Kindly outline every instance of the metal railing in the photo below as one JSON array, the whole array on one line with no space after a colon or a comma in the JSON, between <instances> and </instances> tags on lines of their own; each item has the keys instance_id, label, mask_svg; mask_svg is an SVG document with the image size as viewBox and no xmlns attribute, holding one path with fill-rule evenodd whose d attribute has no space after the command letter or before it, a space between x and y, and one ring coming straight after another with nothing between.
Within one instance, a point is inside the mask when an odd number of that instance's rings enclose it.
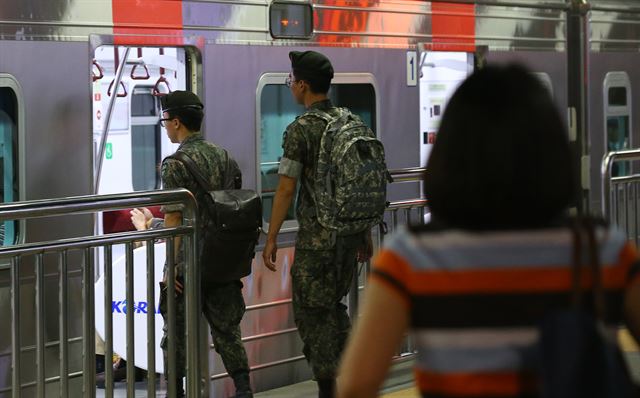
<instances>
[{"instance_id":1,"label":"metal railing","mask_svg":"<svg viewBox=\"0 0 640 398\"><path fill-rule=\"evenodd\" d=\"M105 357L110 359L113 353L112 266L112 245L125 244L126 304L127 361L133 364L135 352L133 278L133 242L146 242L147 302L150 307L155 301L154 284L158 276L154 274L154 240L165 239L167 243L167 258L172 258L175 250L172 237L185 236L186 258L185 277L187 349L187 393L191 396L200 396L201 380L215 380L225 377L226 373L210 375L200 355L209 352L201 348L207 345L206 335L200 327L199 275L195 261L197 220L196 205L192 195L186 190L171 191L154 191L115 195L91 196L13 203L0 206L0 221L70 215L178 203L184 204L184 222L182 227L128 232L33 243L0 248L0 258L11 259L12 335L12 393L14 398L20 396L20 389L35 384L38 397L44 397L45 384L59 381L60 396L69 397L69 379L83 377L83 397L95 397L94 292L94 260L96 248L104 248L104 268ZM20 384L20 352L25 350L20 341L20 271L26 256L35 256L36 336L36 383ZM45 341L44 323L44 256L52 253L57 256L58 267L59 335L59 376L45 378L44 356L46 347L53 343ZM68 259L70 251L82 251L82 337L69 336L68 325L69 314L64 304L69 300ZM417 199L392 202L385 213L385 220L391 232L407 222L424 222L426 199ZM168 368L169 374L175 374L175 296L168 293L169 331ZM147 369L155 369L155 311L149 310L147 314ZM369 270L369 263L365 263L360 278L356 277L349 298L349 310L352 317L357 315L359 293L364 289L364 283ZM83 372L69 372L69 341L77 341L82 344ZM390 171L395 183L417 182L422 179L424 169L410 168ZM253 366L253 371L304 360L303 354ZM296 327L242 338L243 343L297 332ZM105 397L113 397L113 368L105 366ZM247 311L258 311L280 305L290 305L291 299L247 306ZM147 384L147 395L156 396L156 374L149 370ZM168 290L175 291L173 267L168 267ZM382 246L383 234L376 228L373 232L377 246ZM135 380L135 366L127 366L127 380ZM175 395L175 380L169 377L168 389L170 397ZM127 383L127 396L135 396L135 383ZM408 342L402 352L404 357L412 352L412 344Z\"/></svg>"},{"instance_id":2,"label":"metal railing","mask_svg":"<svg viewBox=\"0 0 640 398\"><path fill-rule=\"evenodd\" d=\"M153 241L162 238L167 241L167 259L172 259L175 250L173 237L182 236L184 243L185 269L186 331L187 368L186 373L186 392L193 397L201 395L201 347L206 344L200 329L199 270L195 259L197 236L197 205L190 191L181 189L169 191L152 191L112 195L87 196L9 203L0 206L0 221L73 215L167 204L182 204L183 226L174 228L118 233L99 236L86 236L50 241L28 243L0 248L0 258L10 262L11 310L11 330L12 398L20 398L22 388L35 384L37 398L44 397L47 383L59 381L59 397L69 397L69 379L82 376L82 397L94 397L96 393L95 358L95 340L94 253L97 248L104 248L105 265L105 332L106 357L111 358L113 351L112 276L112 245L124 244L126 248L126 339L127 360L133 365L135 343L133 285L133 242L147 241L147 303L154 303L154 280ZM21 339L21 273L31 256L35 261L35 336L36 380L23 385L21 374L21 358L23 350ZM45 329L45 256L56 256L58 273L59 376L49 377L51 366L45 369L45 348L51 344L46 342ZM81 252L82 306L82 372L69 372L69 343L78 339L69 337L69 256L77 251ZM168 348L169 372L174 375L176 370L175 323L176 312L174 267L168 267L168 288L169 344ZM147 311L148 369L155 369L155 311ZM106 365L106 397L113 397L113 376L111 367ZM155 396L155 372L149 371L148 396ZM168 388L170 396L175 396L176 381L169 378ZM127 380L135 380L135 366L127 366ZM134 383L127 384L127 397L135 396Z\"/></svg>"},{"instance_id":3,"label":"metal railing","mask_svg":"<svg viewBox=\"0 0 640 398\"><path fill-rule=\"evenodd\" d=\"M601 168L601 197L602 215L609 220L610 223L617 226L626 232L627 238L634 241L636 245L640 244L640 174L635 174L624 176L613 176L613 171L615 163L636 161L640 160L640 149L611 152L603 157Z\"/></svg>"}]
</instances>

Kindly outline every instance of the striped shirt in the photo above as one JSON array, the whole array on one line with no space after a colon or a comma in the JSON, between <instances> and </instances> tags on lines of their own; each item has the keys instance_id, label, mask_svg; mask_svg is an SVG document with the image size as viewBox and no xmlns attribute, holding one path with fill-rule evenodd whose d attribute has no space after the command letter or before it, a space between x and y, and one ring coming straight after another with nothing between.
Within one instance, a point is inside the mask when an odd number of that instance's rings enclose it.
<instances>
[{"instance_id":1,"label":"striped shirt","mask_svg":"<svg viewBox=\"0 0 640 398\"><path fill-rule=\"evenodd\" d=\"M537 324L548 310L566 308L570 303L572 250L572 233L568 228L526 231L486 232L472 232L453 230L415 234L403 229L390 238L375 259L372 277L399 295L406 304L418 352L415 373L418 386L424 397L521 397L535 394L535 348L538 337ZM636 250L619 231L600 228L595 233L600 246L600 256L607 309L607 324L618 325L622 319L623 292L630 282L630 270L637 257ZM588 285L590 277L586 271L582 282Z\"/></svg>"}]
</instances>

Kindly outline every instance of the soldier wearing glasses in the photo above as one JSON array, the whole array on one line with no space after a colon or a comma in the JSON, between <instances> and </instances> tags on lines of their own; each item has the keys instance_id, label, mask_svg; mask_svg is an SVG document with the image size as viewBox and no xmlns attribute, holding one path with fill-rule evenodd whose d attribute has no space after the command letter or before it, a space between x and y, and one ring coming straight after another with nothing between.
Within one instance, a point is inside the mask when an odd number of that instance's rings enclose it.
<instances>
[{"instance_id":1,"label":"soldier wearing glasses","mask_svg":"<svg viewBox=\"0 0 640 398\"><path fill-rule=\"evenodd\" d=\"M319 388L319 397L326 398L335 396L335 379L338 363L350 329L350 319L341 300L348 293L358 259L363 259L368 249L365 233L345 239L340 237L336 239L332 232L320 225L316 215L313 183L316 169L321 138L327 125L326 121L308 112L317 109L336 117L339 113L327 96L334 73L331 63L327 57L315 51L289 52L292 71L286 83L297 103L304 105L307 111L288 126L284 134L283 143L284 152L279 167L279 183L275 195L267 240L263 255L265 266L274 272L277 249L276 238L294 197L298 180L301 182L296 211L299 228L296 240L294 263L291 270L294 315L296 324L304 344L304 353L310 364Z\"/></svg>"},{"instance_id":2,"label":"soldier wearing glasses","mask_svg":"<svg viewBox=\"0 0 640 398\"><path fill-rule=\"evenodd\" d=\"M203 312L210 326L215 348L220 355L227 371L233 379L236 389L236 398L252 397L249 378L249 370L246 352L241 342L240 323L245 311L245 304L242 294L242 284L240 280L227 283L204 283L202 290L202 300ZM211 189L220 189L223 184L226 165L226 155L223 149L205 140L200 132L201 123L204 116L202 103L196 95L187 91L175 91L161 98L163 116L161 123L165 129L170 140L174 143L180 143L178 150L187 154L194 162L203 176L208 177ZM176 299L177 347L177 375L167 375L167 317L166 306L163 306L163 295L166 300L166 288L162 288L160 309L165 320L164 335L161 344L164 353L165 365L165 378L174 377L178 385L178 396L184 396L182 385L185 369L185 343L184 339L185 309L182 280L183 271L182 250L179 250L176 266L176 290L178 294ZM206 207L201 202L202 196L198 194L201 190L196 181L181 162L175 159L165 159L162 164L162 180L164 189L186 188L195 194L201 209ZM182 220L180 205L168 205L161 208L165 215L164 224L167 228L180 225ZM206 225L207 212L200 212L200 225ZM176 247L180 247L177 237ZM163 282L166 282L166 271Z\"/></svg>"}]
</instances>

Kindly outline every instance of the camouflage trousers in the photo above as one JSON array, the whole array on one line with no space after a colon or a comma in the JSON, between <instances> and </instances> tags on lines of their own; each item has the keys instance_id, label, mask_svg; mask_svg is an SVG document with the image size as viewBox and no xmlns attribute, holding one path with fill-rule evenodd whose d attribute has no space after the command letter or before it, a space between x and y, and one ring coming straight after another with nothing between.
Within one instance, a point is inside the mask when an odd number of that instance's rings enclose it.
<instances>
[{"instance_id":1,"label":"camouflage trousers","mask_svg":"<svg viewBox=\"0 0 640 398\"><path fill-rule=\"evenodd\" d=\"M351 325L346 306L341 301L349 292L356 268L356 250L362 243L362 237L356 239L339 241L335 250L314 250L296 249L293 266L291 270L294 319L304 345L303 351L316 379L330 379L336 376L338 363L346 342Z\"/></svg>"},{"instance_id":2,"label":"camouflage trousers","mask_svg":"<svg viewBox=\"0 0 640 398\"><path fill-rule=\"evenodd\" d=\"M243 285L239 280L225 284L217 285L211 285L202 288L202 311L209 324L214 345L216 350L221 357L227 371L231 376L237 372L249 372L248 362L246 352L241 341L240 323L245 311L245 304L241 289ZM185 376L186 362L185 321L185 302L183 293L176 296L176 366L177 374L174 378L181 378ZM166 302L166 291L161 284L160 310L164 320L163 335L161 346L163 350L165 380L168 376L168 318Z\"/></svg>"}]
</instances>

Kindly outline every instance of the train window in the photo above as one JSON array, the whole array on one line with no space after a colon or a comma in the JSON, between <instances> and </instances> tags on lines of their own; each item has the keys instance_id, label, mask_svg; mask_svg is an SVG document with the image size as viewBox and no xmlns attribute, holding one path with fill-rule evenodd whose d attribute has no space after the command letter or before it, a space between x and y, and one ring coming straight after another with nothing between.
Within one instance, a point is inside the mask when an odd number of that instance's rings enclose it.
<instances>
[{"instance_id":1,"label":"train window","mask_svg":"<svg viewBox=\"0 0 640 398\"><path fill-rule=\"evenodd\" d=\"M313 16L311 4L305 3L286 1L279 1L277 0L272 2L269 8L269 23L270 33L273 38L310 38L313 31Z\"/></svg>"},{"instance_id":2,"label":"train window","mask_svg":"<svg viewBox=\"0 0 640 398\"><path fill-rule=\"evenodd\" d=\"M633 144L631 137L631 87L629 78L626 72L609 72L605 77L603 98L605 98L604 109L604 127L607 152L617 151L631 148ZM630 162L617 162L613 164L612 172L612 176L622 176L631 174L631 166Z\"/></svg>"},{"instance_id":3,"label":"train window","mask_svg":"<svg viewBox=\"0 0 640 398\"><path fill-rule=\"evenodd\" d=\"M286 128L296 117L304 112L304 108L300 105L296 104L285 84L287 73L269 73L262 76L259 83L256 107L258 159L258 188L261 193L263 202L263 223L266 231L270 219L274 193L278 182L278 177L277 173L282 152L282 144L283 134ZM348 107L357 114L376 132L378 124L377 117L376 82L371 74L336 74L332 82L329 97L335 105ZM290 231L297 228L293 205L283 226L283 230Z\"/></svg>"},{"instance_id":4,"label":"train window","mask_svg":"<svg viewBox=\"0 0 640 398\"><path fill-rule=\"evenodd\" d=\"M131 104L131 114L133 117L156 116L158 115L158 110L156 97L152 96L152 88L151 87L143 89L137 87L133 93Z\"/></svg>"},{"instance_id":5,"label":"train window","mask_svg":"<svg viewBox=\"0 0 640 398\"><path fill-rule=\"evenodd\" d=\"M2 185L0 185L0 202L4 203L16 201L19 197L17 173L18 175L17 148L19 124L19 109L18 98L15 90L11 87L7 87L4 83L9 79L3 78L0 74L0 175L2 175ZM5 246L12 245L17 242L18 234L18 223L15 221L5 221L0 224L0 245Z\"/></svg>"},{"instance_id":6,"label":"train window","mask_svg":"<svg viewBox=\"0 0 640 398\"><path fill-rule=\"evenodd\" d=\"M152 87L136 87L133 92L131 102L131 118L132 182L134 191L156 189L160 187L160 176L158 166L161 160L159 113L158 98L152 95Z\"/></svg>"}]
</instances>

